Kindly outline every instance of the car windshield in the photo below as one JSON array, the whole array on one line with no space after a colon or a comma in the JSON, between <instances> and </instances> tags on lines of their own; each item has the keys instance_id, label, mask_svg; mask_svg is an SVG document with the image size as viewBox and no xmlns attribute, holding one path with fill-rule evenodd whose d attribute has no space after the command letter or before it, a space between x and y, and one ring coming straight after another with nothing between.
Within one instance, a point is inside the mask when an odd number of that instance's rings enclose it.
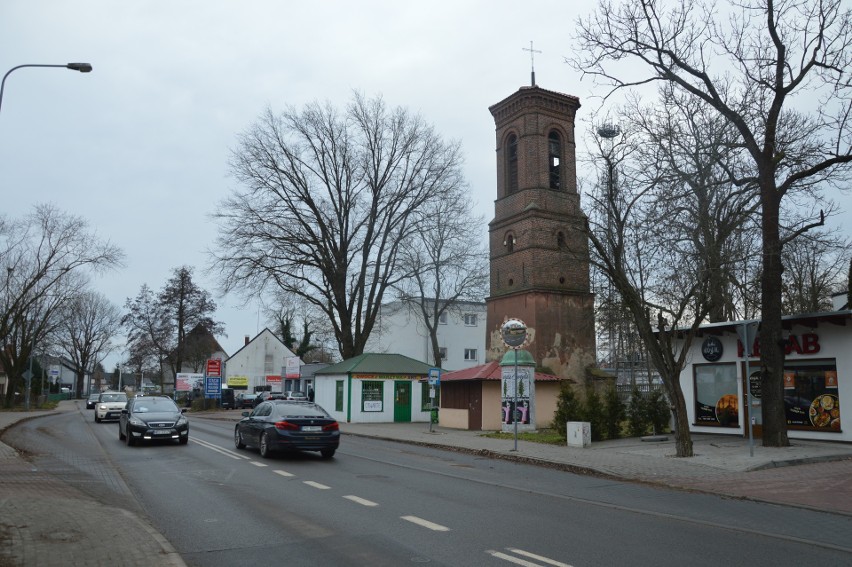
<instances>
[{"instance_id":1,"label":"car windshield","mask_svg":"<svg viewBox=\"0 0 852 567\"><path fill-rule=\"evenodd\" d=\"M159 398L152 398L136 402L133 412L143 413L152 412L177 412L178 410L175 404L171 400Z\"/></svg>"},{"instance_id":2,"label":"car windshield","mask_svg":"<svg viewBox=\"0 0 852 567\"><path fill-rule=\"evenodd\" d=\"M121 393L117 393L115 394L101 394L99 400L99 401L104 402L126 402L127 398L125 394Z\"/></svg>"}]
</instances>

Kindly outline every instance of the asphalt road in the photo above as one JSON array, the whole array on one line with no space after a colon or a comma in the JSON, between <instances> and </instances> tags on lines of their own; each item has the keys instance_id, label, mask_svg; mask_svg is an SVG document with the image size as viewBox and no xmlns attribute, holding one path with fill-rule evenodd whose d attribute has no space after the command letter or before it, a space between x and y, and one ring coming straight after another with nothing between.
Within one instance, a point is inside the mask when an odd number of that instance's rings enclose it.
<instances>
[{"instance_id":1,"label":"asphalt road","mask_svg":"<svg viewBox=\"0 0 852 567\"><path fill-rule=\"evenodd\" d=\"M476 456L345 435L336 456L328 461L313 453L262 459L255 450L235 450L232 439L233 423L191 418L190 444L128 447L118 440L117 423L94 424L89 409L23 422L5 434L5 441L29 452L35 466L112 505L119 505L145 515L192 566L230 566L248 562L281 565L464 565L592 566L603 565L788 565L792 564L845 565L852 563L852 520L848 517L620 482Z\"/></svg>"}]
</instances>

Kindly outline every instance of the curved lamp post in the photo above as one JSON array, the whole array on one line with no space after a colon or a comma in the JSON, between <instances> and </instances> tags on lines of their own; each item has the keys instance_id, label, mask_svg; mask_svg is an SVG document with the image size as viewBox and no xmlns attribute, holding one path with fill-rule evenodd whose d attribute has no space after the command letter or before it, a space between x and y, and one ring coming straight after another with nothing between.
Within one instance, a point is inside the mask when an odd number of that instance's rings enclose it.
<instances>
[{"instance_id":1,"label":"curved lamp post","mask_svg":"<svg viewBox=\"0 0 852 567\"><path fill-rule=\"evenodd\" d=\"M56 64L24 64L11 68L3 77L2 82L0 82L0 108L2 108L2 101L6 78L15 70L25 67L44 67L65 68L83 73L91 72L93 68L90 63L81 63Z\"/></svg>"}]
</instances>

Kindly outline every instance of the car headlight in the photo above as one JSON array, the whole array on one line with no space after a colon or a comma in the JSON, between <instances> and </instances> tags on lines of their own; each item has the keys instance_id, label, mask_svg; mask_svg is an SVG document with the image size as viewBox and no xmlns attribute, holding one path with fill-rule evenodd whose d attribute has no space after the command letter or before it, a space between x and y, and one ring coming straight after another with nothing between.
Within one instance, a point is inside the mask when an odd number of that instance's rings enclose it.
<instances>
[{"instance_id":1,"label":"car headlight","mask_svg":"<svg viewBox=\"0 0 852 567\"><path fill-rule=\"evenodd\" d=\"M131 417L127 420L129 424L137 427L145 427L147 424L140 419L135 417Z\"/></svg>"},{"instance_id":2,"label":"car headlight","mask_svg":"<svg viewBox=\"0 0 852 567\"><path fill-rule=\"evenodd\" d=\"M183 426L188 424L188 420L185 416L181 415L178 419L176 423L177 426Z\"/></svg>"}]
</instances>

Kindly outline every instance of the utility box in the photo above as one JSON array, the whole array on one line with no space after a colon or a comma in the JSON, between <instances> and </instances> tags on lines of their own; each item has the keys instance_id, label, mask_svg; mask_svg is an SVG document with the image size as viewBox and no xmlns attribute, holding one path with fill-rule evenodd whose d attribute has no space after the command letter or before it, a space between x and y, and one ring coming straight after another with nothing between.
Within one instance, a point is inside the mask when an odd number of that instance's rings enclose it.
<instances>
[{"instance_id":1,"label":"utility box","mask_svg":"<svg viewBox=\"0 0 852 567\"><path fill-rule=\"evenodd\" d=\"M591 426L589 422L567 422L567 445L571 447L587 447L591 445Z\"/></svg>"}]
</instances>

